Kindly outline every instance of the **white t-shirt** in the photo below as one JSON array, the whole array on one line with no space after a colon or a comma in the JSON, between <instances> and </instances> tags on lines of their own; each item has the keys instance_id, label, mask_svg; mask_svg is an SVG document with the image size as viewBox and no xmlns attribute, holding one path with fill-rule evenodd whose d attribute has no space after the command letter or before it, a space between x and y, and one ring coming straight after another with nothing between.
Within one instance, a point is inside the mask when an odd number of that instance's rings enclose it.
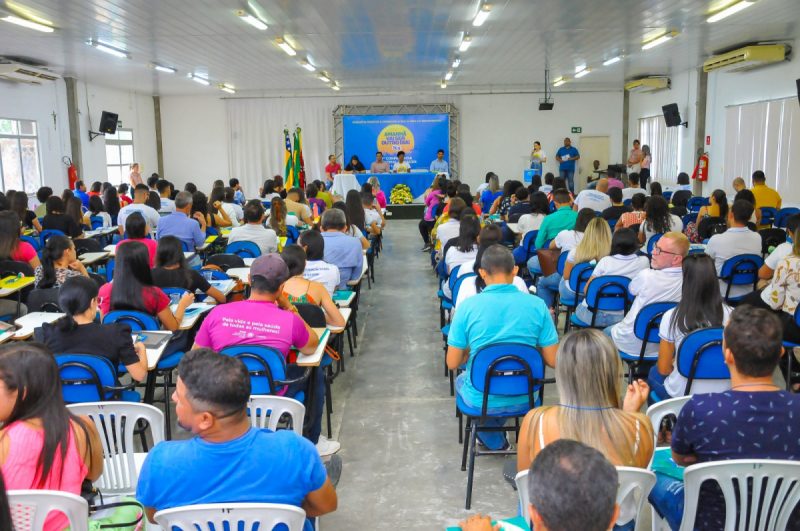
<instances>
[{"instance_id":1,"label":"white t-shirt","mask_svg":"<svg viewBox=\"0 0 800 531\"><path fill-rule=\"evenodd\" d=\"M670 327L675 308L664 313L659 329L659 338L674 344L675 348L675 358L672 372L665 378L664 388L671 397L684 396L687 379L677 371L677 353L681 343L686 336L676 327ZM730 389L731 383L730 379L698 379L693 381L690 394L713 393L723 392ZM727 323L732 309L726 305L723 305L723 326Z\"/></svg>"},{"instance_id":2,"label":"white t-shirt","mask_svg":"<svg viewBox=\"0 0 800 531\"><path fill-rule=\"evenodd\" d=\"M455 302L454 310L457 310L458 306L465 300L477 294L477 290L475 281L477 277L472 277L464 280L461 285L458 294L458 296ZM522 278L518 276L515 276L512 283L521 293L529 293L528 288Z\"/></svg>"},{"instance_id":3,"label":"white t-shirt","mask_svg":"<svg viewBox=\"0 0 800 531\"><path fill-rule=\"evenodd\" d=\"M305 279L318 282L324 285L328 292L332 295L340 283L340 272L338 267L332 264L327 263L322 260L316 260L312 261L307 261L303 275Z\"/></svg>"},{"instance_id":4,"label":"white t-shirt","mask_svg":"<svg viewBox=\"0 0 800 531\"><path fill-rule=\"evenodd\" d=\"M406 173L410 172L410 167L408 163L404 162L397 162L393 165L392 169L394 172L401 173Z\"/></svg>"},{"instance_id":5,"label":"white t-shirt","mask_svg":"<svg viewBox=\"0 0 800 531\"><path fill-rule=\"evenodd\" d=\"M543 220L545 219L545 215L538 213L534 214L523 214L519 219L517 223L518 227L518 231L522 238L530 231L539 229Z\"/></svg>"},{"instance_id":6,"label":"white t-shirt","mask_svg":"<svg viewBox=\"0 0 800 531\"><path fill-rule=\"evenodd\" d=\"M682 232L683 228L683 224L681 219L677 216L673 214L669 214L670 222L670 229L666 232ZM645 233L645 240L643 246L644 249L646 249L647 244L652 236L658 234L646 226L648 222L645 219L640 225L639 233Z\"/></svg>"},{"instance_id":7,"label":"white t-shirt","mask_svg":"<svg viewBox=\"0 0 800 531\"><path fill-rule=\"evenodd\" d=\"M611 336L619 350L631 355L638 355L641 349L641 341L634 336L634 324L639 311L646 305L655 302L673 301L677 303L680 299L682 286L682 267L673 267L660 270L648 269L639 272L630 282L629 291L635 298L629 311L622 321L612 327ZM648 343L644 353L652 359L657 356L659 344Z\"/></svg>"},{"instance_id":8,"label":"white t-shirt","mask_svg":"<svg viewBox=\"0 0 800 531\"><path fill-rule=\"evenodd\" d=\"M145 204L132 203L120 209L118 216L118 225L124 228L127 217L134 212L138 212L143 216L151 231L155 232L157 226L160 218L159 213L151 207Z\"/></svg>"},{"instance_id":9,"label":"white t-shirt","mask_svg":"<svg viewBox=\"0 0 800 531\"><path fill-rule=\"evenodd\" d=\"M601 212L612 206L611 201L607 194L596 190L584 189L577 196L574 201L575 204L579 209L588 208L598 212Z\"/></svg>"},{"instance_id":10,"label":"white t-shirt","mask_svg":"<svg viewBox=\"0 0 800 531\"><path fill-rule=\"evenodd\" d=\"M238 216L234 204L230 203L221 203L221 209L224 210L230 220L232 227L238 227L241 223L242 217Z\"/></svg>"},{"instance_id":11,"label":"white t-shirt","mask_svg":"<svg viewBox=\"0 0 800 531\"><path fill-rule=\"evenodd\" d=\"M752 231L745 227L731 227L723 233L711 236L704 252L714 259L717 273L721 272L724 262L730 258L745 254L753 254L761 256L762 243L761 236L756 232ZM733 285L730 291L730 296L735 297L744 295L753 291L753 285ZM726 282L719 280L721 294L724 296L728 286Z\"/></svg>"},{"instance_id":12,"label":"white t-shirt","mask_svg":"<svg viewBox=\"0 0 800 531\"><path fill-rule=\"evenodd\" d=\"M477 187L475 194L479 197L481 197L480 196L484 190L488 189L489 185L490 184L484 182Z\"/></svg>"},{"instance_id":13,"label":"white t-shirt","mask_svg":"<svg viewBox=\"0 0 800 531\"><path fill-rule=\"evenodd\" d=\"M168 198L160 197L161 204L161 208L160 206L159 212L166 213L172 213L176 212L175 203L172 199Z\"/></svg>"},{"instance_id":14,"label":"white t-shirt","mask_svg":"<svg viewBox=\"0 0 800 531\"><path fill-rule=\"evenodd\" d=\"M376 223L380 227L382 220L380 214L376 211L372 209L364 209L365 215L365 223L368 228L372 223Z\"/></svg>"},{"instance_id":15,"label":"white t-shirt","mask_svg":"<svg viewBox=\"0 0 800 531\"><path fill-rule=\"evenodd\" d=\"M266 201L271 202L274 198L278 197L279 199L280 195L279 193L273 193L269 194L266 194L263 198L262 196L261 201Z\"/></svg>"},{"instance_id":16,"label":"white t-shirt","mask_svg":"<svg viewBox=\"0 0 800 531\"><path fill-rule=\"evenodd\" d=\"M478 246L474 245L470 251L466 252L459 251L457 247L453 246L449 248L445 257L445 262L448 273L455 267L463 264L467 262L472 262L474 265L474 260L477 254Z\"/></svg>"},{"instance_id":17,"label":"white t-shirt","mask_svg":"<svg viewBox=\"0 0 800 531\"><path fill-rule=\"evenodd\" d=\"M472 257L461 264L456 274L456 279L466 274L474 271L475 257ZM452 298L452 293L450 289L449 282L445 281L446 282L442 282L441 287L444 294L448 299ZM460 264L456 264L451 267L454 268Z\"/></svg>"},{"instance_id":18,"label":"white t-shirt","mask_svg":"<svg viewBox=\"0 0 800 531\"><path fill-rule=\"evenodd\" d=\"M775 271L784 258L792 254L793 244L787 241L777 246L769 256L765 260L765 265L774 271Z\"/></svg>"},{"instance_id":19,"label":"white t-shirt","mask_svg":"<svg viewBox=\"0 0 800 531\"><path fill-rule=\"evenodd\" d=\"M624 276L631 279L644 270L649 269L650 265L648 258L637 254L623 255L617 255L605 256L599 260L592 273L592 277L596 277L612 275ZM572 250L568 256L567 261L574 261L574 250ZM589 309L585 299L581 303L584 307Z\"/></svg>"},{"instance_id":20,"label":"white t-shirt","mask_svg":"<svg viewBox=\"0 0 800 531\"><path fill-rule=\"evenodd\" d=\"M548 184L543 184L539 189L538 191L548 194L552 192L553 190L553 186Z\"/></svg>"},{"instance_id":21,"label":"white t-shirt","mask_svg":"<svg viewBox=\"0 0 800 531\"><path fill-rule=\"evenodd\" d=\"M247 223L243 225L232 229L228 237L228 243L232 243L242 241L249 241L258 245L262 255L274 252L277 252L278 244L278 240L276 232L270 228L266 228L259 224Z\"/></svg>"},{"instance_id":22,"label":"white t-shirt","mask_svg":"<svg viewBox=\"0 0 800 531\"><path fill-rule=\"evenodd\" d=\"M110 215L106 212L101 211L96 214L96 216L101 218L103 222L102 228L110 228L112 225L112 220ZM91 212L87 212L84 219L87 221L91 222L90 218L94 216ZM91 225L88 222L87 225Z\"/></svg>"},{"instance_id":23,"label":"white t-shirt","mask_svg":"<svg viewBox=\"0 0 800 531\"><path fill-rule=\"evenodd\" d=\"M449 240L453 238L457 238L459 234L460 221L451 219L437 227L437 238L441 244L442 250Z\"/></svg>"},{"instance_id":24,"label":"white t-shirt","mask_svg":"<svg viewBox=\"0 0 800 531\"><path fill-rule=\"evenodd\" d=\"M642 193L646 196L648 195L647 190L640 188L634 188L628 187L622 189L623 201L628 199L632 199L632 197L638 193Z\"/></svg>"},{"instance_id":25,"label":"white t-shirt","mask_svg":"<svg viewBox=\"0 0 800 531\"><path fill-rule=\"evenodd\" d=\"M575 248L580 242L583 239L584 233L569 229L559 232L554 239L556 247L560 249L562 253L564 252L568 252Z\"/></svg>"}]
</instances>

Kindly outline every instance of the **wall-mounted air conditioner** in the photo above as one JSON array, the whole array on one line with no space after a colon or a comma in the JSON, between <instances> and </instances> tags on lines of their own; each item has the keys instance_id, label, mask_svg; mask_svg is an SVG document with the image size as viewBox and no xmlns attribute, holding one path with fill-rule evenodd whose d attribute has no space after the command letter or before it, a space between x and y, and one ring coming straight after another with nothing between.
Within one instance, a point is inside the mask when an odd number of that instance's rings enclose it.
<instances>
[{"instance_id":1,"label":"wall-mounted air conditioner","mask_svg":"<svg viewBox=\"0 0 800 531\"><path fill-rule=\"evenodd\" d=\"M650 76L632 80L626 83L624 87L626 91L636 93L650 92L667 89L671 88L671 81L669 77L663 76Z\"/></svg>"},{"instance_id":2,"label":"wall-mounted air conditioner","mask_svg":"<svg viewBox=\"0 0 800 531\"><path fill-rule=\"evenodd\" d=\"M39 68L19 63L4 63L0 62L0 79L9 81L33 84L40 84L43 82L53 81L60 78L58 74Z\"/></svg>"},{"instance_id":3,"label":"wall-mounted air conditioner","mask_svg":"<svg viewBox=\"0 0 800 531\"><path fill-rule=\"evenodd\" d=\"M756 44L747 46L711 57L703 63L703 71L708 72L714 71L733 72L744 71L783 61L787 59L791 51L791 47L786 44Z\"/></svg>"}]
</instances>

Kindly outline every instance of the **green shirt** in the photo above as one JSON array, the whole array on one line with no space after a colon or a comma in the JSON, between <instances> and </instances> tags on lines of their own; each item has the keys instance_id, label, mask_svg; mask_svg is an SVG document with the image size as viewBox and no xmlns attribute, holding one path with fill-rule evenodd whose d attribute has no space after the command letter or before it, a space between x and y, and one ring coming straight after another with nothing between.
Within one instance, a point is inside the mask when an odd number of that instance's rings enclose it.
<instances>
[{"instance_id":1,"label":"green shirt","mask_svg":"<svg viewBox=\"0 0 800 531\"><path fill-rule=\"evenodd\" d=\"M542 222L535 241L535 245L537 249L542 248L545 242L552 239L560 232L564 230L570 230L574 228L577 218L578 213L573 210L569 205L561 207L554 212L546 216Z\"/></svg>"}]
</instances>

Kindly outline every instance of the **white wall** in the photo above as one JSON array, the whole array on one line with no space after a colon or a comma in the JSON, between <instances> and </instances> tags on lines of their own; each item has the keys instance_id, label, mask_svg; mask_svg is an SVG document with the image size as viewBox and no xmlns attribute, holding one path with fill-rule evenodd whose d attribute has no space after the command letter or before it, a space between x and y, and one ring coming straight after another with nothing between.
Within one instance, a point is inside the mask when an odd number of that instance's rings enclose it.
<instances>
[{"instance_id":1,"label":"white wall","mask_svg":"<svg viewBox=\"0 0 800 531\"><path fill-rule=\"evenodd\" d=\"M697 127L697 70L690 70L671 76L671 89L648 93L633 93L629 95L628 134L629 142L638 137L638 119L663 115L662 106L672 103L677 103L683 121L688 122L688 127L680 127L678 143L679 156L678 161L678 172L683 171L691 175L696 162L696 156L694 152L694 140ZM663 183L676 183L677 172L675 175L661 176L654 175L652 179Z\"/></svg>"},{"instance_id":2,"label":"white wall","mask_svg":"<svg viewBox=\"0 0 800 531\"><path fill-rule=\"evenodd\" d=\"M43 185L50 186L56 190L60 190L67 186L67 168L61 161L62 157L67 156L71 157L65 86L61 79L51 83L44 83L40 85L34 85L0 82L0 117L33 120L37 122Z\"/></svg>"}]
</instances>

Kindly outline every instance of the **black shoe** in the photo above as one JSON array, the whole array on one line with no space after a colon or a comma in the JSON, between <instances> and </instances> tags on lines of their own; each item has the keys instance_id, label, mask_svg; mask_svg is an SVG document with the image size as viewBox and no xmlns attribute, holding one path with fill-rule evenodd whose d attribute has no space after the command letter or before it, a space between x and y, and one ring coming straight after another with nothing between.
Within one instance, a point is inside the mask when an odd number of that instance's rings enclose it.
<instances>
[{"instance_id":1,"label":"black shoe","mask_svg":"<svg viewBox=\"0 0 800 531\"><path fill-rule=\"evenodd\" d=\"M511 485L516 492L517 487L515 479L517 472L517 464L515 456L510 456L505 459L503 470L503 476L506 481L511 484Z\"/></svg>"},{"instance_id":2,"label":"black shoe","mask_svg":"<svg viewBox=\"0 0 800 531\"><path fill-rule=\"evenodd\" d=\"M421 252L427 252L431 250L431 248L430 244L426 244L421 250Z\"/></svg>"}]
</instances>

